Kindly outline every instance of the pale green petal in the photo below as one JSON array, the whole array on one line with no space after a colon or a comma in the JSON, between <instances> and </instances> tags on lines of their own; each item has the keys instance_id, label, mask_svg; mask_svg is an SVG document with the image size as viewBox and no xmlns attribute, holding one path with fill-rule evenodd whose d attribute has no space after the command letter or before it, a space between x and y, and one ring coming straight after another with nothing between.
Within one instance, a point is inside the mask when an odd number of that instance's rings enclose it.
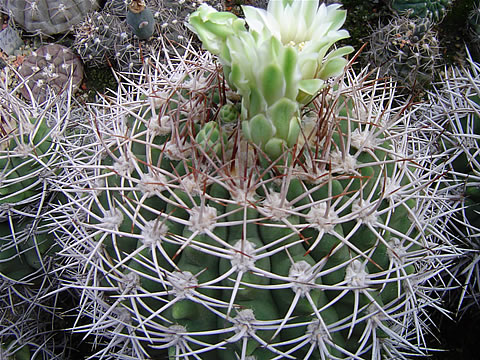
<instances>
[{"instance_id":1,"label":"pale green petal","mask_svg":"<svg viewBox=\"0 0 480 360\"><path fill-rule=\"evenodd\" d=\"M309 79L307 80L301 80L299 83L299 89L305 93L309 95L315 95L323 88L325 83L324 80L320 79Z\"/></svg>"},{"instance_id":2,"label":"pale green petal","mask_svg":"<svg viewBox=\"0 0 480 360\"><path fill-rule=\"evenodd\" d=\"M340 75L342 73L345 66L348 62L343 56L349 54L354 51L353 47L349 46L345 46L334 51L330 53L325 61L322 66L318 75L319 78L326 80L327 78Z\"/></svg>"},{"instance_id":3,"label":"pale green petal","mask_svg":"<svg viewBox=\"0 0 480 360\"><path fill-rule=\"evenodd\" d=\"M284 52L282 60L282 68L286 87L284 96L288 98L293 99L297 96L298 90L298 83L300 80L302 75L298 68L297 59L297 53L295 49L291 47L287 47Z\"/></svg>"},{"instance_id":4,"label":"pale green petal","mask_svg":"<svg viewBox=\"0 0 480 360\"><path fill-rule=\"evenodd\" d=\"M300 54L300 55L298 60L300 68L301 77L304 79L311 79L315 77L317 72L318 67L318 63L316 54L312 53L310 54L304 53Z\"/></svg>"},{"instance_id":5,"label":"pale green petal","mask_svg":"<svg viewBox=\"0 0 480 360\"><path fill-rule=\"evenodd\" d=\"M345 66L348 62L349 61L343 58L339 57L337 58L333 58L326 62L322 67L319 73L318 77L325 80L329 78L340 75L343 71Z\"/></svg>"},{"instance_id":6,"label":"pale green petal","mask_svg":"<svg viewBox=\"0 0 480 360\"><path fill-rule=\"evenodd\" d=\"M244 96L244 99L248 99L249 101L248 112L248 117L252 117L258 114L259 113L264 113L266 110L267 106L266 102L264 98L260 92L257 87L252 87L250 93L248 97Z\"/></svg>"}]
</instances>

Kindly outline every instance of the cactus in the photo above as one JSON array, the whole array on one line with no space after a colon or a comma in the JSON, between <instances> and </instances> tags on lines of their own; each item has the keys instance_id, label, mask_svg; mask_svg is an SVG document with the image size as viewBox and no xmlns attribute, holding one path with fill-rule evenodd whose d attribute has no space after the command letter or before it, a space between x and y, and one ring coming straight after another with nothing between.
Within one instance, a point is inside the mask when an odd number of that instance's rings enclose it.
<instances>
[{"instance_id":1,"label":"cactus","mask_svg":"<svg viewBox=\"0 0 480 360\"><path fill-rule=\"evenodd\" d=\"M0 313L0 357L7 359L60 359L69 358L67 323L62 319L66 295L59 284L63 264L58 256L59 242L52 231L64 217L62 209L53 207L51 203L56 199L54 190L65 181L64 164L66 152L65 142L81 144L89 138L78 134L86 115L85 111L73 100L71 88L58 95L50 94L43 104L27 103L17 95L18 84L10 89L11 68L6 67L1 79L0 94ZM75 178L68 174L70 182Z\"/></svg>"},{"instance_id":2,"label":"cactus","mask_svg":"<svg viewBox=\"0 0 480 360\"><path fill-rule=\"evenodd\" d=\"M391 76L397 81L409 88L415 86L428 87L434 77L436 69L440 64L440 58L439 43L436 36L436 32L432 29L432 25L428 20L410 19L402 17L393 19L386 25L375 30L370 36L369 40L370 48L367 52L366 56L373 65L380 68L382 76Z\"/></svg>"},{"instance_id":3,"label":"cactus","mask_svg":"<svg viewBox=\"0 0 480 360\"><path fill-rule=\"evenodd\" d=\"M21 92L24 97L37 102L42 103L47 99L50 92L57 94L66 91L70 86L73 92L77 91L83 80L83 65L80 59L73 51L66 47L58 44L48 44L41 47L25 58L19 70L19 74L24 82Z\"/></svg>"},{"instance_id":4,"label":"cactus","mask_svg":"<svg viewBox=\"0 0 480 360\"><path fill-rule=\"evenodd\" d=\"M155 52L161 47L164 38L182 45L186 45L191 37L188 30L184 25L187 15L196 8L189 2L152 0L147 3L152 12L156 23L155 36L151 37L148 42L143 41L140 43L133 35L131 27L126 23L127 7L123 0L109 2L101 11L89 13L83 22L77 25L74 30L75 36L74 47L86 64L100 66L110 62L116 68L124 72L131 72L139 69L142 65L142 57L147 57L148 53ZM182 47L178 46L176 50L182 52Z\"/></svg>"},{"instance_id":5,"label":"cactus","mask_svg":"<svg viewBox=\"0 0 480 360\"><path fill-rule=\"evenodd\" d=\"M443 19L447 12L449 7L452 5L452 0L390 0L390 5L392 9L401 15L406 14L412 17L418 17L427 19L436 23L440 22Z\"/></svg>"},{"instance_id":6,"label":"cactus","mask_svg":"<svg viewBox=\"0 0 480 360\"><path fill-rule=\"evenodd\" d=\"M54 139L61 133L66 125L65 121L54 124L46 124L49 119L49 113L40 107L27 104L17 98L14 93L8 92L3 87L0 91L2 98L0 105L2 139L0 143L0 177L1 181L0 194L0 202L1 206L0 219L5 220L14 209L21 210L25 214L25 208L33 206L34 213L40 210L48 195L48 184L59 172L59 165L63 159L59 151L59 145ZM50 97L49 107L53 104Z\"/></svg>"},{"instance_id":7,"label":"cactus","mask_svg":"<svg viewBox=\"0 0 480 360\"><path fill-rule=\"evenodd\" d=\"M470 39L469 45L472 56L477 60L478 60L480 52L480 2L477 1L473 3L473 7L468 15L468 31Z\"/></svg>"},{"instance_id":8,"label":"cactus","mask_svg":"<svg viewBox=\"0 0 480 360\"><path fill-rule=\"evenodd\" d=\"M383 355L403 359L407 353L424 354L422 338L426 308L436 303L428 283L442 269L443 239L435 229L436 192L428 189L431 179L444 169L429 170L429 143L416 142L411 148L406 139L417 130L409 122L412 113L403 106L394 107L395 92L393 83L367 79L366 70L357 74L351 69L327 86L309 103L301 106L301 132L295 145L273 160L243 137L240 118L231 107L240 107L241 99L228 86L211 55L191 49L179 59L159 53L128 87L121 83L116 93L91 106L91 126L97 139L81 148L88 155L71 160L70 170L78 181L62 190L68 199L62 209L75 215L75 227L57 235L66 240L63 254L73 259L71 287L82 291L81 316L89 316L92 321L76 329L97 336L104 345L96 355L139 358L160 357L167 348L170 356L208 359L331 358L382 359ZM436 269L426 269L435 258Z\"/></svg>"},{"instance_id":9,"label":"cactus","mask_svg":"<svg viewBox=\"0 0 480 360\"><path fill-rule=\"evenodd\" d=\"M125 18L126 17L129 0L111 0L106 2L102 10L104 12L117 17L121 18Z\"/></svg>"},{"instance_id":10,"label":"cactus","mask_svg":"<svg viewBox=\"0 0 480 360\"><path fill-rule=\"evenodd\" d=\"M0 300L0 310L2 314L0 318L0 355L1 359L24 360L36 359L43 360L59 360L71 357L70 340L69 335L72 333L66 330L62 318L63 307L66 303L60 300L58 296L50 294L52 290L52 279L44 277L42 281L43 288L33 290L28 286L8 283L4 281L0 282L1 295ZM64 292L61 298L69 299Z\"/></svg>"},{"instance_id":11,"label":"cactus","mask_svg":"<svg viewBox=\"0 0 480 360\"><path fill-rule=\"evenodd\" d=\"M146 7L145 0L132 0L128 6L126 21L135 35L141 40L147 40L153 35L155 27L155 22L153 14L150 8Z\"/></svg>"},{"instance_id":12,"label":"cactus","mask_svg":"<svg viewBox=\"0 0 480 360\"><path fill-rule=\"evenodd\" d=\"M97 4L97 0L70 0L66 1L52 0L1 0L0 7L10 16L27 31L47 35L51 35L69 32L75 24L82 21L84 16L90 11L96 8Z\"/></svg>"},{"instance_id":13,"label":"cactus","mask_svg":"<svg viewBox=\"0 0 480 360\"><path fill-rule=\"evenodd\" d=\"M448 190L451 201L458 210L453 216L449 226L452 240L458 248L466 250L464 256L457 261L452 273L454 277L452 281L454 285L461 284L461 291L457 301L457 311L463 313L472 306L477 306L480 298L479 260L478 251L480 247L480 220L479 216L480 160L479 154L480 144L480 94L478 88L480 81L480 65L473 60L467 48L467 67L452 66L447 69L441 82L435 84L434 91L429 93L429 104L425 114L436 124L435 135L432 140L441 151L449 169L449 178L444 187Z\"/></svg>"},{"instance_id":14,"label":"cactus","mask_svg":"<svg viewBox=\"0 0 480 360\"><path fill-rule=\"evenodd\" d=\"M128 35L121 26L118 18L106 12L94 12L87 15L82 23L74 27L75 37L73 47L85 63L91 66L104 66L107 61L115 59L115 47L118 43L123 44L128 39Z\"/></svg>"}]
</instances>

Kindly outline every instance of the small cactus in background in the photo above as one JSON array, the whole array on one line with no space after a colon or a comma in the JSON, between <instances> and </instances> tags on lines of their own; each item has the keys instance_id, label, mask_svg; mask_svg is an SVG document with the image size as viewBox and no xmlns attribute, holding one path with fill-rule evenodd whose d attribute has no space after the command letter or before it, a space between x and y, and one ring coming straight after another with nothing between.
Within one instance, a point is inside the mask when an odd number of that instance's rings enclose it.
<instances>
[{"instance_id":1,"label":"small cactus in background","mask_svg":"<svg viewBox=\"0 0 480 360\"><path fill-rule=\"evenodd\" d=\"M115 47L119 44L123 44L128 39L128 35L125 29L121 26L119 18L106 12L92 12L86 16L83 22L74 27L75 38L73 46L76 51L84 62L91 66L104 66L107 61L114 61Z\"/></svg>"},{"instance_id":2,"label":"small cactus in background","mask_svg":"<svg viewBox=\"0 0 480 360\"><path fill-rule=\"evenodd\" d=\"M415 135L418 130L410 121L413 112L404 106L395 107L395 86L389 81L369 80L365 70L358 74L349 69L330 82L315 82L310 100L298 105L299 134L292 146L271 157L242 130L242 116L236 108L246 109L244 99L226 84L242 84L235 81L235 66L223 73L209 54L190 49L180 58L157 54L130 85L120 84L116 93L90 106L92 134L97 140L73 148L90 155L70 159L67 170L78 180L60 189L67 200L61 207L75 219L74 224L53 230L65 243L63 255L71 260L69 286L82 292L81 315L91 317L91 322L77 328L105 343L95 356L146 358L160 356L167 348L171 357L193 357L205 359L333 358L380 359L386 356L397 358L426 352L423 340L425 307L438 306L429 282L444 269L449 247L435 227L443 212L432 179L445 172L441 164L430 167L430 143ZM284 46L275 41L279 55ZM230 15L220 14L216 19L228 19ZM265 131L260 126L251 131Z\"/></svg>"},{"instance_id":3,"label":"small cactus in background","mask_svg":"<svg viewBox=\"0 0 480 360\"><path fill-rule=\"evenodd\" d=\"M132 0L128 6L128 9L126 19L127 23L134 34L141 40L146 40L150 38L153 34L155 29L155 20L151 9L147 7L144 0Z\"/></svg>"},{"instance_id":4,"label":"small cactus in background","mask_svg":"<svg viewBox=\"0 0 480 360\"><path fill-rule=\"evenodd\" d=\"M41 47L25 58L19 70L19 74L24 84L21 90L22 95L27 99L41 103L45 101L49 96L50 91L56 94L66 91L71 87L73 93L79 88L83 80L83 65L79 57L70 49L64 46L57 44L49 44Z\"/></svg>"},{"instance_id":5,"label":"small cactus in background","mask_svg":"<svg viewBox=\"0 0 480 360\"><path fill-rule=\"evenodd\" d=\"M97 7L97 0L69 0L65 1L53 0L0 0L0 7L28 32L50 35L65 33L71 30L75 24L82 21L84 16L90 11Z\"/></svg>"},{"instance_id":6,"label":"small cactus in background","mask_svg":"<svg viewBox=\"0 0 480 360\"><path fill-rule=\"evenodd\" d=\"M428 87L434 77L436 69L440 64L440 56L439 45L436 32L432 29L432 25L427 19L411 19L404 17L392 19L388 24L373 31L369 39L369 48L366 54L366 58L376 67L380 68L382 76L391 76L402 85L412 88L413 86Z\"/></svg>"},{"instance_id":7,"label":"small cactus in background","mask_svg":"<svg viewBox=\"0 0 480 360\"><path fill-rule=\"evenodd\" d=\"M189 1L151 0L147 4L153 15L157 28L148 41L141 41L133 35L132 29L127 22L127 3L123 0L117 0L107 3L101 11L91 13L86 16L84 21L76 26L74 31L75 35L74 47L86 64L97 66L103 65L108 62L121 71L128 72L139 69L142 65L142 57L147 57L149 53L155 53L161 47L163 42L172 41L178 45L174 51L183 52L183 48L191 39L191 33L184 24L187 20L187 16L196 9L195 4ZM174 48L168 47L172 52Z\"/></svg>"},{"instance_id":8,"label":"small cactus in background","mask_svg":"<svg viewBox=\"0 0 480 360\"><path fill-rule=\"evenodd\" d=\"M106 13L107 13L113 16L123 19L126 17L128 6L130 0L110 0L105 3L105 4L102 10Z\"/></svg>"},{"instance_id":9,"label":"small cactus in background","mask_svg":"<svg viewBox=\"0 0 480 360\"><path fill-rule=\"evenodd\" d=\"M390 0L390 7L400 15L406 15L410 17L414 17L427 19L435 23L437 23L441 21L447 13L448 9L452 4L453 0Z\"/></svg>"}]
</instances>

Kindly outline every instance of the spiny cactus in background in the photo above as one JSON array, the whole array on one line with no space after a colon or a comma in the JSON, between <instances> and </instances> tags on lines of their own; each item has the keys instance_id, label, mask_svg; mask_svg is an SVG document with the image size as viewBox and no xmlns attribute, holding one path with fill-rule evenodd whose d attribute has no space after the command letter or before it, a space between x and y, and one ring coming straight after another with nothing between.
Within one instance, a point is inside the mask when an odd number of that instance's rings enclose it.
<instances>
[{"instance_id":1,"label":"spiny cactus in background","mask_svg":"<svg viewBox=\"0 0 480 360\"><path fill-rule=\"evenodd\" d=\"M111 15L116 16L123 19L126 17L129 0L110 0L108 1L107 1L102 9L105 12Z\"/></svg>"},{"instance_id":2,"label":"spiny cactus in background","mask_svg":"<svg viewBox=\"0 0 480 360\"><path fill-rule=\"evenodd\" d=\"M146 41L139 42L134 36L126 20L127 6L124 0L115 0L107 3L101 11L91 13L86 16L84 21L76 26L74 31L75 35L74 47L86 64L97 66L103 65L109 61L114 67L122 71L138 70L142 65L142 57L146 57L149 53L157 51L161 46L162 41L172 41L177 44L176 51L183 52L182 47L187 45L191 39L191 32L183 25L187 20L188 15L196 9L196 1L151 0L147 2L148 8L152 10L157 28L153 37Z\"/></svg>"},{"instance_id":3,"label":"spiny cactus in background","mask_svg":"<svg viewBox=\"0 0 480 360\"><path fill-rule=\"evenodd\" d=\"M440 22L446 14L453 1L451 0L390 0L390 7L400 15L406 15L410 17L424 18L436 23Z\"/></svg>"},{"instance_id":4,"label":"spiny cactus in background","mask_svg":"<svg viewBox=\"0 0 480 360\"><path fill-rule=\"evenodd\" d=\"M84 74L83 65L78 55L68 48L59 44L49 44L40 47L25 58L19 70L19 74L24 85L20 89L23 96L27 99L41 103L48 99L50 93L58 94L65 91L75 92L82 83Z\"/></svg>"},{"instance_id":5,"label":"spiny cactus in background","mask_svg":"<svg viewBox=\"0 0 480 360\"><path fill-rule=\"evenodd\" d=\"M436 32L432 29L432 25L427 19L411 19L404 17L392 19L388 24L373 31L369 38L369 48L366 54L366 58L375 66L381 68L381 76L391 76L402 85L411 88L414 86L427 87L433 80L436 68L440 65L440 56L439 45Z\"/></svg>"},{"instance_id":6,"label":"spiny cactus in background","mask_svg":"<svg viewBox=\"0 0 480 360\"><path fill-rule=\"evenodd\" d=\"M55 196L54 190L64 178L63 170L66 150L63 146L66 137L73 143L77 131L71 128L70 120L78 121L77 105L72 98L72 89L68 88L60 95L51 94L41 106L37 102L26 103L18 97L17 88L9 88L9 78L14 75L8 66L4 71L0 88L0 269L0 357L7 359L64 359L68 357L66 325L61 323L62 302L58 296L65 297L58 280L61 274L61 259L57 256L58 244L51 231L52 219L61 219L63 215L50 205ZM82 137L82 142L89 139ZM86 117L83 111L82 120Z\"/></svg>"},{"instance_id":7,"label":"spiny cactus in background","mask_svg":"<svg viewBox=\"0 0 480 360\"><path fill-rule=\"evenodd\" d=\"M82 21L84 16L90 11L94 9L98 6L97 0L35 0L0 0L0 8L4 11L26 30L33 33L37 33L47 35L51 35L65 33L71 30L74 25Z\"/></svg>"},{"instance_id":8,"label":"spiny cactus in background","mask_svg":"<svg viewBox=\"0 0 480 360\"><path fill-rule=\"evenodd\" d=\"M163 52L152 58L135 82L121 83L116 93L91 106L91 125L97 140L74 148L87 156L71 158L69 170L77 179L61 190L67 200L61 207L76 220L60 224L53 232L65 241L63 255L70 258L71 281L64 284L82 292L81 315L92 319L76 329L98 337L98 343L105 342L96 355L141 359L160 356L167 348L171 357L211 359L330 358L380 359L384 357L401 358L426 352L423 336L427 306L437 306L428 282L443 269L445 245L436 227L438 197L431 182L444 168L429 169L429 144L416 139L408 108L394 106L395 92L393 83L367 79L366 70L357 75L351 70L325 86L311 102L299 106L299 136L293 147L272 160L259 146L246 140L236 108L242 106L240 97L230 89L212 55L190 49L183 57L163 59Z\"/></svg>"},{"instance_id":9,"label":"spiny cactus in background","mask_svg":"<svg viewBox=\"0 0 480 360\"><path fill-rule=\"evenodd\" d=\"M471 53L475 60L479 61L480 57L480 1L475 1L471 10L468 15L468 28L470 40L469 42L469 46Z\"/></svg>"},{"instance_id":10,"label":"spiny cactus in background","mask_svg":"<svg viewBox=\"0 0 480 360\"><path fill-rule=\"evenodd\" d=\"M70 333L66 328L66 324L62 318L67 309L62 306L68 303L61 300L69 298L65 293L57 294L51 294L53 287L50 283L51 279L44 276L44 288L33 290L28 286L13 285L5 281L0 281L0 359L18 360L55 360L72 359Z\"/></svg>"},{"instance_id":11,"label":"spiny cactus in background","mask_svg":"<svg viewBox=\"0 0 480 360\"><path fill-rule=\"evenodd\" d=\"M93 12L85 17L84 21L74 27L75 38L73 46L76 51L80 56L83 62L91 66L104 66L106 62L115 60L115 47L126 42L128 35L120 24L120 19L106 12Z\"/></svg>"},{"instance_id":12,"label":"spiny cactus in background","mask_svg":"<svg viewBox=\"0 0 480 360\"><path fill-rule=\"evenodd\" d=\"M41 210L41 204L45 202L48 195L48 182L60 172L59 165L63 156L58 151L59 147L54 138L64 130L66 123L59 116L59 122L55 124L48 124L50 107L54 107L54 103L51 96L50 102L44 109L34 105L26 104L3 87L0 91L1 96L0 105L1 124L0 157L0 200L1 208L0 217L3 221L16 211L20 211L25 214L25 207L32 206L34 213Z\"/></svg>"},{"instance_id":13,"label":"spiny cactus in background","mask_svg":"<svg viewBox=\"0 0 480 360\"><path fill-rule=\"evenodd\" d=\"M473 61L467 48L467 68L449 67L441 81L435 85L434 90L430 93L426 116L432 119L432 123L436 124L435 133L435 142L444 155L444 161L448 163L449 175L446 185L449 189L451 201L459 210L452 219L450 226L458 247L467 250L464 256L459 259L455 268L452 272L458 280L453 285L461 284L463 290L458 301L458 309L463 311L473 305L477 305L480 298L480 258L479 254L480 246L480 120L480 95L479 91L480 81L480 65Z\"/></svg>"}]
</instances>

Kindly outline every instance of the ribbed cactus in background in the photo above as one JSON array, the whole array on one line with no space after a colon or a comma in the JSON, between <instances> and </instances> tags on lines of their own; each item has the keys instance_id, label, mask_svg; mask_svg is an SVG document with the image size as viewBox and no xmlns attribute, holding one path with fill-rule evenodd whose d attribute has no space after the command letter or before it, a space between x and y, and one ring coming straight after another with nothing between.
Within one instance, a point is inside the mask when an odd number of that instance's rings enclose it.
<instances>
[{"instance_id":1,"label":"ribbed cactus in background","mask_svg":"<svg viewBox=\"0 0 480 360\"><path fill-rule=\"evenodd\" d=\"M403 17L393 19L386 25L378 28L373 31L369 38L369 48L366 53L366 57L370 63L381 69L381 75L393 77L397 81L408 88L417 87L428 87L433 79L436 69L440 64L440 47L436 32L434 30L430 21L426 19L411 19Z\"/></svg>"},{"instance_id":2,"label":"ribbed cactus in background","mask_svg":"<svg viewBox=\"0 0 480 360\"><path fill-rule=\"evenodd\" d=\"M65 159L64 137L71 138L70 122L75 104L71 97L71 88L58 95L51 94L41 106L36 103L26 103L19 98L17 88L9 89L10 77L14 76L7 67L0 88L0 283L0 359L37 359L47 360L68 358L67 340L68 334L65 330L65 325L57 322L63 309L58 300L58 295L65 296L57 278L61 275L60 260L57 255L58 244L51 232L51 218L60 219L62 215L50 206L55 194L54 190L63 178L63 163Z\"/></svg>"},{"instance_id":3,"label":"ribbed cactus in background","mask_svg":"<svg viewBox=\"0 0 480 360\"><path fill-rule=\"evenodd\" d=\"M474 58L474 59L478 61L480 53L480 1L475 1L468 15L468 22L467 22L469 37L470 37L469 46L471 52Z\"/></svg>"},{"instance_id":4,"label":"ribbed cactus in background","mask_svg":"<svg viewBox=\"0 0 480 360\"><path fill-rule=\"evenodd\" d=\"M411 17L418 17L428 19L434 22L439 22L443 19L447 12L449 7L452 5L453 0L390 0L390 7L401 15L407 15Z\"/></svg>"},{"instance_id":5,"label":"ribbed cactus in background","mask_svg":"<svg viewBox=\"0 0 480 360\"><path fill-rule=\"evenodd\" d=\"M435 85L434 91L430 92L426 115L436 126L433 130L436 145L443 154L443 161L448 162L449 175L445 184L452 202L459 210L452 219L450 224L452 235L458 248L463 248L467 250L452 272L457 279L454 284L460 284L463 290L458 301L458 308L463 311L472 306L477 306L480 298L480 288L479 267L480 257L477 253L480 249L480 155L480 120L479 116L480 106L480 65L472 60L467 48L467 61L468 67L463 68L453 67L448 68L441 82Z\"/></svg>"},{"instance_id":6,"label":"ribbed cactus in background","mask_svg":"<svg viewBox=\"0 0 480 360\"><path fill-rule=\"evenodd\" d=\"M84 16L90 11L96 8L98 4L97 0L35 0L0 0L0 8L10 16L27 31L34 33L49 35L53 35L70 31L74 25L82 21Z\"/></svg>"},{"instance_id":7,"label":"ribbed cactus in background","mask_svg":"<svg viewBox=\"0 0 480 360\"><path fill-rule=\"evenodd\" d=\"M42 104L47 99L51 99L51 94L59 94L62 92L76 92L82 83L84 74L83 65L78 55L69 48L59 44L48 44L40 47L25 58L18 71L18 73L23 84L20 91L25 98Z\"/></svg>"},{"instance_id":8,"label":"ribbed cactus in background","mask_svg":"<svg viewBox=\"0 0 480 360\"><path fill-rule=\"evenodd\" d=\"M80 315L92 318L76 329L97 336L103 344L96 355L139 359L161 356L166 349L171 357L211 359L333 358L358 359L406 358L410 353L423 354L427 348L424 339L426 307L437 306L429 281L444 269L443 261L450 250L436 227L443 211L433 181L444 173L443 165L430 164L430 143L416 135L419 130L409 121L413 113L408 107L396 105L394 83L344 69L348 47L327 52L335 41L349 34L339 29L346 15L336 6L317 8L318 2L270 2L268 13L244 7L251 32L247 32L241 19L202 6L190 19L207 47L220 53L223 69L213 61L211 54L189 49L181 58L155 53L134 82L120 83L116 93L90 106L93 141L72 146L70 165L66 170L76 178L61 189L64 199L60 207L75 220L53 230L64 243L63 255L70 259L71 280L64 285L81 290ZM275 34L278 16L286 21L285 33ZM249 64L237 60L235 56L254 56L261 55ZM315 43L318 29L325 32L326 42ZM297 21L307 27L294 34ZM306 22L290 16L292 11ZM265 78L281 82L268 84ZM252 52L240 52L249 46ZM276 138L273 148L267 145Z\"/></svg>"}]
</instances>

